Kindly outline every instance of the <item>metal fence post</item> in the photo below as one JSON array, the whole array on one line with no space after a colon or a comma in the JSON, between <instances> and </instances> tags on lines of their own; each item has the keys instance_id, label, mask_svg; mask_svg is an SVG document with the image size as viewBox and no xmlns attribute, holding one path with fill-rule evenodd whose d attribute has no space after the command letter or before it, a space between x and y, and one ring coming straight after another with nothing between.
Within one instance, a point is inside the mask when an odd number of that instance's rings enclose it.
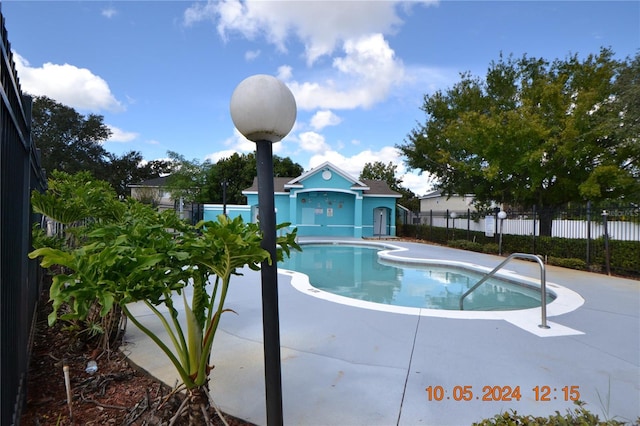
<instances>
[{"instance_id":1,"label":"metal fence post","mask_svg":"<svg viewBox=\"0 0 640 426\"><path fill-rule=\"evenodd\" d=\"M603 221L604 244L605 256L606 273L611 276L610 265L609 238L607 220L608 212L604 209L602 213Z\"/></svg>"},{"instance_id":2,"label":"metal fence post","mask_svg":"<svg viewBox=\"0 0 640 426\"><path fill-rule=\"evenodd\" d=\"M533 205L533 210L532 214L533 218L532 224L533 222L532 237L532 253L536 254L536 222L537 214L536 207L537 206Z\"/></svg>"},{"instance_id":3,"label":"metal fence post","mask_svg":"<svg viewBox=\"0 0 640 426\"><path fill-rule=\"evenodd\" d=\"M586 227L587 225L586 232L586 265L588 269L590 267L591 257L591 201L588 201L586 207Z\"/></svg>"}]
</instances>

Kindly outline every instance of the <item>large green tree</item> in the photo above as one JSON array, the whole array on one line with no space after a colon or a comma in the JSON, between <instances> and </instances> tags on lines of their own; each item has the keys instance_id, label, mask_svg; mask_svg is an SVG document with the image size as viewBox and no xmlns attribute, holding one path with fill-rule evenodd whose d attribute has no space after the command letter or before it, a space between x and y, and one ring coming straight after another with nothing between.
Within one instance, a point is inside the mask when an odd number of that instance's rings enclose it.
<instances>
[{"instance_id":1,"label":"large green tree","mask_svg":"<svg viewBox=\"0 0 640 426\"><path fill-rule=\"evenodd\" d=\"M397 177L397 166L390 162L386 166L383 162L377 161L373 163L366 163L358 179L380 180L386 182L392 190L400 193L402 197L398 202L403 206L414 212L419 211L419 200L416 195L409 189L402 186L402 179Z\"/></svg>"},{"instance_id":2,"label":"large green tree","mask_svg":"<svg viewBox=\"0 0 640 426\"><path fill-rule=\"evenodd\" d=\"M72 108L59 103L45 96L38 96L33 99L31 131L34 142L41 151L41 158L43 167L48 173L57 170L71 174L83 171L89 171L95 178L107 180L109 173L106 167L109 161L108 153L101 144L110 137L111 131L103 122L103 117L95 114L84 116Z\"/></svg>"},{"instance_id":3,"label":"large green tree","mask_svg":"<svg viewBox=\"0 0 640 426\"><path fill-rule=\"evenodd\" d=\"M84 116L72 108L57 102L45 96L34 97L31 128L34 142L40 150L43 168L51 175L55 171L73 174L80 172L87 172L96 179L108 182L115 190L119 196L129 195L128 185L157 177L170 172L170 163L164 160L156 160L145 163L140 152L130 151L120 156L104 150L103 143L111 136L111 131L103 122L103 116L92 114Z\"/></svg>"},{"instance_id":4,"label":"large green tree","mask_svg":"<svg viewBox=\"0 0 640 426\"><path fill-rule=\"evenodd\" d=\"M257 175L257 167L255 153L243 154L234 153L230 156L222 159L213 165L209 171L207 180L208 182L206 190L208 201L216 203L221 203L225 201L229 204L242 204L246 203L246 198L241 192L252 185L254 179ZM273 157L274 176L287 177L295 178L304 172L302 166L292 161L289 157L284 158L277 156ZM226 185L226 197L223 201L223 185Z\"/></svg>"},{"instance_id":5,"label":"large green tree","mask_svg":"<svg viewBox=\"0 0 640 426\"><path fill-rule=\"evenodd\" d=\"M427 117L425 122L412 130L403 144L398 146L410 167L432 173L437 179L437 187L448 195L474 193L478 203L499 202L528 207L536 206L541 215L541 235L550 235L553 210L567 202L627 197L638 189L637 132L621 132L622 119L637 123L639 111L630 104L636 99L630 94L624 102L618 94L625 90L637 91L637 75L630 70L638 61L617 61L611 49L603 49L581 60L575 55L551 62L538 58L501 58L491 63L484 80L466 73L461 75L461 80L450 89L425 96L422 108Z\"/></svg>"},{"instance_id":6,"label":"large green tree","mask_svg":"<svg viewBox=\"0 0 640 426\"><path fill-rule=\"evenodd\" d=\"M187 160L184 156L173 151L168 151L168 155L170 159L172 172L167 181L167 185L174 199L181 199L185 202L206 202L205 189L207 182L207 177L211 164L209 160L202 162L196 159L191 160Z\"/></svg>"}]
</instances>

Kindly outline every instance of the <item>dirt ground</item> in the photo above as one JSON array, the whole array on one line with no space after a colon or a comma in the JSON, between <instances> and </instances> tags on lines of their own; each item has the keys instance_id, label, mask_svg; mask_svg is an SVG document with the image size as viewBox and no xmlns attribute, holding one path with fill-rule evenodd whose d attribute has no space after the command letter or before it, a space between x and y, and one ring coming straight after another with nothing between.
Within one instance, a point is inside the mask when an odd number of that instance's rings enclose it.
<instances>
[{"instance_id":1,"label":"dirt ground","mask_svg":"<svg viewBox=\"0 0 640 426\"><path fill-rule=\"evenodd\" d=\"M173 393L171 389L152 377L129 364L123 353L118 350L96 349L74 337L73 333L64 330L64 325L60 321L53 327L47 327L47 317L52 307L47 303L48 289L41 295L28 376L27 401L22 413L21 424L25 426L40 425L168 425L182 400L182 395ZM64 366L68 366L70 382L71 406L67 405ZM227 424L234 426L251 426L251 424L224 414ZM89 360L96 360L99 370L92 375L85 371ZM224 425L212 407L209 414L215 425ZM186 418L180 418L173 424L188 425Z\"/></svg>"}]
</instances>

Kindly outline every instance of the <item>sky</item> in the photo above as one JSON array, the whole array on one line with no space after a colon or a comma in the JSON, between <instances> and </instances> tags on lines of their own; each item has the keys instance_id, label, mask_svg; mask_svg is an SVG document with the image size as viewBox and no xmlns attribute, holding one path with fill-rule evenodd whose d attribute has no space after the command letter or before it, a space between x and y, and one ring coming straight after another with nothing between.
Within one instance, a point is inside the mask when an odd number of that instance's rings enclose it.
<instances>
[{"instance_id":1,"label":"sky","mask_svg":"<svg viewBox=\"0 0 640 426\"><path fill-rule=\"evenodd\" d=\"M505 56L562 59L575 54L582 58L608 47L621 59L638 54L640 47L640 1L374 1L300 1L192 1L50 1L6 0L0 5L23 92L38 96L45 95L82 113L101 115L113 134L103 147L118 156L132 150L141 152L146 161L165 158L171 150L189 159L217 161L233 154L255 152L255 145L235 131L229 110L230 97L238 83L253 74L273 74L289 87L297 102L297 118L291 133L273 147L275 156L290 157L307 171L327 161L357 178L366 162L394 163L403 186L422 196L434 187L428 174L409 169L396 146L405 143L408 134L427 119L421 108L425 96L454 87L464 71L483 78L491 62Z\"/></svg>"}]
</instances>

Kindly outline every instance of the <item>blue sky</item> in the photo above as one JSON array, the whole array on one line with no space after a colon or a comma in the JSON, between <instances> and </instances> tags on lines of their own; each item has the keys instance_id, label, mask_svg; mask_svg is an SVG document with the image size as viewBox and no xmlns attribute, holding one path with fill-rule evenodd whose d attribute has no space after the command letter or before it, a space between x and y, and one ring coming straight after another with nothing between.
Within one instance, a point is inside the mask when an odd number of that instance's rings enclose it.
<instances>
[{"instance_id":1,"label":"blue sky","mask_svg":"<svg viewBox=\"0 0 640 426\"><path fill-rule=\"evenodd\" d=\"M52 98L84 114L99 113L114 133L104 148L119 155L133 149L141 152L146 160L166 158L168 149L192 159L217 161L235 152L248 153L256 148L235 131L229 112L230 97L237 84L252 74L272 74L291 88L299 108L295 127L283 141L274 145L274 153L300 163L306 170L328 161L357 177L366 162L396 163L404 185L421 196L432 187L428 175L407 169L396 147L425 116L420 109L425 95L453 86L465 70L483 78L491 61L505 55L540 57L550 60L577 53L581 58L609 46L619 58L634 56L640 47L640 2L636 1L349 1L88 1L4 1L1 6L23 91Z\"/></svg>"}]
</instances>

